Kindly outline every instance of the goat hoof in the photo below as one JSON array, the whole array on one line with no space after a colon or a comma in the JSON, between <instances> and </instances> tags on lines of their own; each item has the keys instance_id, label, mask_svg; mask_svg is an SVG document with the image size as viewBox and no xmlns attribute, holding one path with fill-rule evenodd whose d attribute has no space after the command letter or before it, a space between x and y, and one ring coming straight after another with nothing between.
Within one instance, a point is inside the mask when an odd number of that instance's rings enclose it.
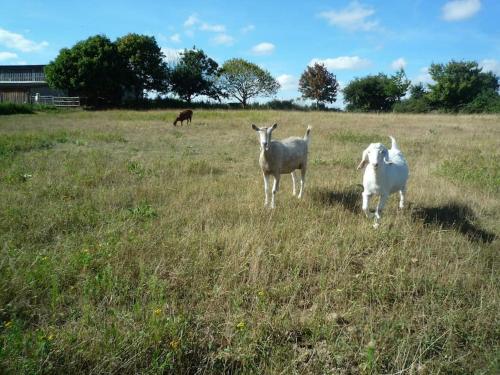
<instances>
[{"instance_id":1,"label":"goat hoof","mask_svg":"<svg viewBox=\"0 0 500 375\"><path fill-rule=\"evenodd\" d=\"M379 223L374 223L373 226L374 229L378 229L380 225Z\"/></svg>"}]
</instances>

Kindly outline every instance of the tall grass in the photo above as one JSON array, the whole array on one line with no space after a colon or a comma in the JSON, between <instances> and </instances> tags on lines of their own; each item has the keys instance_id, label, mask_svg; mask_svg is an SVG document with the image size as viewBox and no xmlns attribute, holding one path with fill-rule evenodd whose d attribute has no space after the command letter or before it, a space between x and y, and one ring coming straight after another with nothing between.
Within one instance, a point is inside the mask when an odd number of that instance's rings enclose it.
<instances>
[{"instance_id":1,"label":"tall grass","mask_svg":"<svg viewBox=\"0 0 500 375\"><path fill-rule=\"evenodd\" d=\"M499 373L499 253L500 196L491 177L497 175L499 154L500 116L368 115L266 111L196 111L191 125L172 128L173 111L107 111L8 116L0 122L1 167L0 172L0 368L5 373L280 373L313 374L402 373ZM355 169L365 145L373 140L389 143L388 134L394 135L410 163L409 209L398 213L396 199L390 200L378 231L360 213L360 175ZM303 201L291 196L291 180L284 175L274 211L263 209L263 185L258 165L258 141L249 125L279 123L276 138L303 134L307 124L313 125L309 174ZM472 160L471 155L492 156ZM470 178L469 161L475 170Z\"/></svg>"}]
</instances>

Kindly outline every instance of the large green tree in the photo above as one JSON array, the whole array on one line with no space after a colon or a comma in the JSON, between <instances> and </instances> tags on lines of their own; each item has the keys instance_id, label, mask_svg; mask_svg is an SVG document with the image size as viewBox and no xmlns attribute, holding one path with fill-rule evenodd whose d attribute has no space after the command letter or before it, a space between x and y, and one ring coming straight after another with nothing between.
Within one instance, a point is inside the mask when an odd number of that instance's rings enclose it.
<instances>
[{"instance_id":1,"label":"large green tree","mask_svg":"<svg viewBox=\"0 0 500 375\"><path fill-rule=\"evenodd\" d=\"M316 63L312 66L308 66L301 76L299 82L299 90L301 93L303 98L315 100L318 107L320 103L324 103L326 102L331 103L335 102L339 86L335 75L327 70L327 68L322 64Z\"/></svg>"},{"instance_id":2,"label":"large green tree","mask_svg":"<svg viewBox=\"0 0 500 375\"><path fill-rule=\"evenodd\" d=\"M118 52L126 64L125 81L126 86L134 92L136 99L143 97L145 91L154 90L160 92L165 92L167 88L167 65L164 60L164 56L154 37L131 33L117 39L116 43Z\"/></svg>"},{"instance_id":3,"label":"large green tree","mask_svg":"<svg viewBox=\"0 0 500 375\"><path fill-rule=\"evenodd\" d=\"M67 90L72 94L87 97L88 103L94 105L102 102L111 103L116 103L120 100L123 87L124 63L117 50L116 45L103 35L96 35L77 43L71 48L62 49L56 59L48 64L45 69L47 81L51 87Z\"/></svg>"},{"instance_id":4,"label":"large green tree","mask_svg":"<svg viewBox=\"0 0 500 375\"><path fill-rule=\"evenodd\" d=\"M403 70L397 71L397 73L390 77L382 73L375 75L371 75L361 78L356 78L347 85L343 91L344 95L344 99L347 103L347 109L354 111L387 111L391 110L395 103L399 102L406 93L410 84Z\"/></svg>"},{"instance_id":5,"label":"large green tree","mask_svg":"<svg viewBox=\"0 0 500 375\"><path fill-rule=\"evenodd\" d=\"M220 87L228 97L234 98L240 102L244 108L247 104L249 99L258 96L270 96L275 95L280 87L280 85L272 76L269 72L261 68L255 64L239 58L235 58L227 61L223 64L219 83Z\"/></svg>"},{"instance_id":6,"label":"large green tree","mask_svg":"<svg viewBox=\"0 0 500 375\"><path fill-rule=\"evenodd\" d=\"M430 89L429 98L436 107L456 111L474 100L480 94L488 91L493 92L497 92L499 85L499 80L497 76L491 72L483 72L476 61L451 61L445 65L443 64L432 64L429 69L429 73L436 84L429 85Z\"/></svg>"},{"instance_id":7,"label":"large green tree","mask_svg":"<svg viewBox=\"0 0 500 375\"><path fill-rule=\"evenodd\" d=\"M171 90L184 100L190 102L194 97L202 95L216 99L220 99L221 93L217 86L217 82L219 74L219 68L217 62L206 55L203 50L194 49L190 50L184 50L179 60L170 71L169 80Z\"/></svg>"}]
</instances>

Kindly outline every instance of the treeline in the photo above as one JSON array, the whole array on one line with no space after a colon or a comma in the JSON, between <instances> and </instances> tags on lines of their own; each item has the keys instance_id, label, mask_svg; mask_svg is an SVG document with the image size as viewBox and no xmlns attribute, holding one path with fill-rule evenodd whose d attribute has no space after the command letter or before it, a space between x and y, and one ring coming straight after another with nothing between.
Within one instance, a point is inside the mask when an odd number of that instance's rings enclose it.
<instances>
[{"instance_id":1,"label":"treeline","mask_svg":"<svg viewBox=\"0 0 500 375\"><path fill-rule=\"evenodd\" d=\"M115 106L139 108L175 108L188 106L197 107L294 109L295 110L328 109L327 104L336 102L340 89L336 76L319 63L306 67L300 78L298 88L303 98L314 103L308 106L292 100L272 100L264 104L251 104L251 99L275 96L280 87L278 81L266 70L251 62L238 58L229 59L221 66L200 48L185 49L174 61L166 62L165 57L154 37L136 34L130 34L112 41L104 35L97 35L76 43L73 47L62 49L56 59L47 66L45 71L48 83L53 87L65 90L71 95L85 97L88 106ZM426 86L422 84L411 85L403 69L390 77L383 73L354 79L342 90L347 111L408 112L424 112L437 111L474 113L481 112L500 112L499 78L491 72L483 72L476 61L452 61L446 64L432 64L429 71L434 83ZM157 99L147 99L146 93L157 93Z\"/></svg>"},{"instance_id":2,"label":"treeline","mask_svg":"<svg viewBox=\"0 0 500 375\"><path fill-rule=\"evenodd\" d=\"M273 78L269 72L250 62L240 59L230 59L221 66L201 49L185 49L175 61L167 63L164 55L154 37L136 34L130 34L113 41L103 35L96 35L77 43L71 48L63 48L54 61L50 62L44 70L50 86L68 91L70 95L84 96L89 106L134 104L145 105L145 93L154 92L160 95L172 94L191 105L193 98L200 97L220 103L224 100L237 100L244 108L252 97L275 96L280 87L279 83Z\"/></svg>"},{"instance_id":3,"label":"treeline","mask_svg":"<svg viewBox=\"0 0 500 375\"><path fill-rule=\"evenodd\" d=\"M420 113L430 112L473 113L500 113L499 79L493 72L483 72L476 61L452 61L446 64L432 64L429 69L429 73L434 83L424 86L421 82L412 86L402 70L390 77L382 73L375 75L355 79L349 83L343 91L347 105L346 109L350 111L386 111Z\"/></svg>"}]
</instances>

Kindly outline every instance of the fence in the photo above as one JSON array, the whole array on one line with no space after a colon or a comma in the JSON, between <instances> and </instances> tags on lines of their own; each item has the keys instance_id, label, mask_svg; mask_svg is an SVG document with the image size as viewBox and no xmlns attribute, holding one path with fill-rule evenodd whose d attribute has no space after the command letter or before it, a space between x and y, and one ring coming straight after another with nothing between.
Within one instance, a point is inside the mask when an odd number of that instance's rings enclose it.
<instances>
[{"instance_id":1,"label":"fence","mask_svg":"<svg viewBox=\"0 0 500 375\"><path fill-rule=\"evenodd\" d=\"M50 105L58 107L80 107L80 97L66 97L44 96L40 96L34 95L36 96L32 96L32 100L31 102L35 104Z\"/></svg>"}]
</instances>

